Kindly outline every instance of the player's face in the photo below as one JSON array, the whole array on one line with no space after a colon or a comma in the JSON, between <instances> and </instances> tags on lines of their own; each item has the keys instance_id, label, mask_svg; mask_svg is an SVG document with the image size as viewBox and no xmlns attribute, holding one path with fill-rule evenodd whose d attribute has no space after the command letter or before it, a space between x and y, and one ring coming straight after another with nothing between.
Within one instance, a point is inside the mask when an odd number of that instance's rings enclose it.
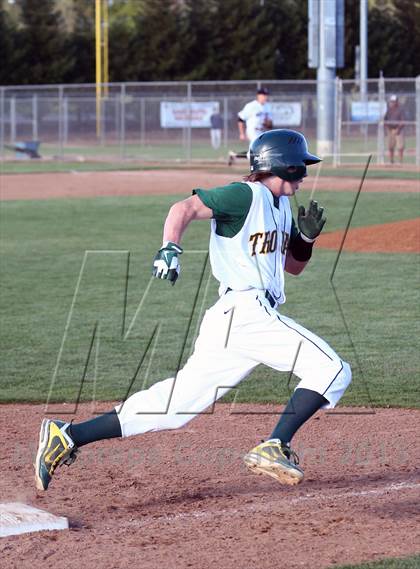
<instances>
[{"instance_id":1,"label":"player's face","mask_svg":"<svg viewBox=\"0 0 420 569\"><path fill-rule=\"evenodd\" d=\"M286 181L276 176L276 181L272 190L273 194L278 197L283 196L293 196L299 189L300 184L302 183L303 179L291 182Z\"/></svg>"},{"instance_id":2,"label":"player's face","mask_svg":"<svg viewBox=\"0 0 420 569\"><path fill-rule=\"evenodd\" d=\"M272 194L277 197L284 196L292 196L298 191L299 187L303 180L303 178L293 182L289 182L280 178L280 177L273 175L263 180L263 184L268 187Z\"/></svg>"},{"instance_id":3,"label":"player's face","mask_svg":"<svg viewBox=\"0 0 420 569\"><path fill-rule=\"evenodd\" d=\"M268 99L268 95L262 94L257 94L257 100L260 104L264 104L266 103Z\"/></svg>"}]
</instances>

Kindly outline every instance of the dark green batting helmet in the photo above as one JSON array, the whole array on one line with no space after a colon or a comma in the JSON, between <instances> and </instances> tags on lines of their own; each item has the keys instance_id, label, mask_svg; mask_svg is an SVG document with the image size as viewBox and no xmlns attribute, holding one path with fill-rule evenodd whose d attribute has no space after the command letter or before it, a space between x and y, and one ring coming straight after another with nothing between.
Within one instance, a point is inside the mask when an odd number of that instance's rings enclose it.
<instances>
[{"instance_id":1,"label":"dark green batting helmet","mask_svg":"<svg viewBox=\"0 0 420 569\"><path fill-rule=\"evenodd\" d=\"M322 160L315 155L309 153L306 139L302 134L296 131L285 129L275 129L263 133L254 139L250 146L249 152L251 173L263 172L270 173L284 180L291 182L299 180L307 175L307 165L316 164Z\"/></svg>"}]
</instances>

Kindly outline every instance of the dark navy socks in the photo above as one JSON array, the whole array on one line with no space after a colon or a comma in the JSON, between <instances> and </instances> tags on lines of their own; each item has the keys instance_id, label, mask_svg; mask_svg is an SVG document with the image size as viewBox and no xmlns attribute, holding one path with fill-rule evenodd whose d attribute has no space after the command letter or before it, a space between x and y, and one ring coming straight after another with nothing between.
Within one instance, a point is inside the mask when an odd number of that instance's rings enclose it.
<instances>
[{"instance_id":1,"label":"dark navy socks","mask_svg":"<svg viewBox=\"0 0 420 569\"><path fill-rule=\"evenodd\" d=\"M328 403L328 400L318 393L308 389L301 388L296 390L290 399L277 424L270 438L280 439L283 443L289 443L296 432L315 412Z\"/></svg>"},{"instance_id":2,"label":"dark navy socks","mask_svg":"<svg viewBox=\"0 0 420 569\"><path fill-rule=\"evenodd\" d=\"M100 440L121 437L122 435L121 427L117 412L114 410L111 412L98 416L93 419L77 424L72 423L68 429L68 433L78 448L89 443Z\"/></svg>"}]
</instances>

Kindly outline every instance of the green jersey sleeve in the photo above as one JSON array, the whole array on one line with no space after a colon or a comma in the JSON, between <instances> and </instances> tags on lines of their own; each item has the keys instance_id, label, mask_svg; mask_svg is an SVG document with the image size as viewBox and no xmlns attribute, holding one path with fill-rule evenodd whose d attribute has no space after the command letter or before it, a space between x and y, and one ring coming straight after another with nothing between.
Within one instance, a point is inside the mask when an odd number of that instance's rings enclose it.
<instances>
[{"instance_id":1,"label":"green jersey sleeve","mask_svg":"<svg viewBox=\"0 0 420 569\"><path fill-rule=\"evenodd\" d=\"M247 216L252 203L253 196L252 191L248 184L242 183L233 183L226 186L217 187L207 190L197 188L193 190L193 194L197 195L204 204L213 211L213 217L216 221L216 233L224 237L232 237L236 235L244 225Z\"/></svg>"}]
</instances>

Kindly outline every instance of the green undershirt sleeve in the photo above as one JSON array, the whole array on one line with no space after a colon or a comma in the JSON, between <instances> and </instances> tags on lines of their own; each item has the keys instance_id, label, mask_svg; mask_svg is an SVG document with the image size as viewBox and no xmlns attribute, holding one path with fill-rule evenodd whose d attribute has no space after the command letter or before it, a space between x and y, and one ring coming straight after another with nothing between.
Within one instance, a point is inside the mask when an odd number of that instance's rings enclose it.
<instances>
[{"instance_id":1,"label":"green undershirt sleeve","mask_svg":"<svg viewBox=\"0 0 420 569\"><path fill-rule=\"evenodd\" d=\"M204 204L213 211L213 217L216 221L216 233L224 237L233 237L242 229L252 203L253 194L251 189L247 183L233 183L226 186L218 187L208 190L198 188L193 190L193 194L197 195Z\"/></svg>"}]
</instances>

